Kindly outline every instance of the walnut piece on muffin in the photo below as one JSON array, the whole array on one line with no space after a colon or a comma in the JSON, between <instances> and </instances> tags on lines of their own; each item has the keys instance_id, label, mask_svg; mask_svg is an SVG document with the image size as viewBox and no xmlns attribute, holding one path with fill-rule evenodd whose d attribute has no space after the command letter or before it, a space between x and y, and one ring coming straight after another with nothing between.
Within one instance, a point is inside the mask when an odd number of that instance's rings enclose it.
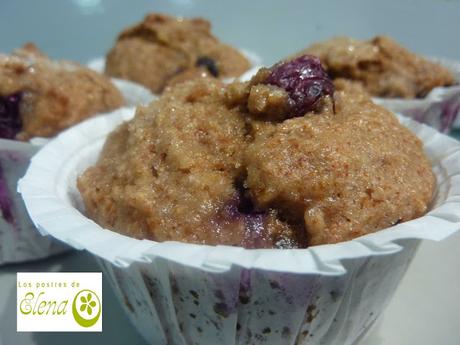
<instances>
[{"instance_id":1,"label":"walnut piece on muffin","mask_svg":"<svg viewBox=\"0 0 460 345\"><path fill-rule=\"evenodd\" d=\"M449 86L456 83L454 76L445 68L409 51L387 36L376 36L375 38L365 41L344 37L336 37L326 41L314 44L295 55L311 54L320 58L325 69L333 79L343 78L359 82L373 96L389 98L424 98L434 87Z\"/></svg>"},{"instance_id":2,"label":"walnut piece on muffin","mask_svg":"<svg viewBox=\"0 0 460 345\"><path fill-rule=\"evenodd\" d=\"M433 195L435 179L421 142L387 110L373 103L369 96L358 87L347 82L337 82L336 89L322 68L319 60L312 56L302 56L293 60L262 69L248 83L235 82L227 86L213 78L197 78L167 89L159 100L137 110L135 118L123 124L108 137L98 162L80 176L77 183L90 217L103 226L134 237L159 241L172 240L203 244L221 244L255 248L304 248L309 246L349 240L423 215L427 210Z\"/></svg>"},{"instance_id":3,"label":"walnut piece on muffin","mask_svg":"<svg viewBox=\"0 0 460 345\"><path fill-rule=\"evenodd\" d=\"M0 137L9 139L26 140L33 137L50 137L71 126L95 114L112 110L122 106L124 102L121 94L108 78L76 63L65 61L52 61L34 45L30 43L17 50L10 55L0 54Z\"/></svg>"},{"instance_id":4,"label":"walnut piece on muffin","mask_svg":"<svg viewBox=\"0 0 460 345\"><path fill-rule=\"evenodd\" d=\"M107 75L134 81L147 87L155 93L161 93L171 80L182 75L183 79L192 78L204 71L215 77L223 78L239 76L249 69L250 65L249 61L236 49L219 41L211 32L211 26L209 22L200 18L189 18L175 17L163 14L151 13L146 16L143 21L121 32L114 46L107 54L105 71ZM190 70L196 71L193 74Z\"/></svg>"}]
</instances>

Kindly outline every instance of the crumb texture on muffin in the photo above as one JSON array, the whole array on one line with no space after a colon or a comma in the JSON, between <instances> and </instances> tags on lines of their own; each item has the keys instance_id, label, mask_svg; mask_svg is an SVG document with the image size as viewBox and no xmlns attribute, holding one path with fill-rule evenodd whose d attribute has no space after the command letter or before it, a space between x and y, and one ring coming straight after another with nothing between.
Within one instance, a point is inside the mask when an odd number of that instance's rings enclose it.
<instances>
[{"instance_id":1,"label":"crumb texture on muffin","mask_svg":"<svg viewBox=\"0 0 460 345\"><path fill-rule=\"evenodd\" d=\"M239 76L249 69L250 65L248 60L236 49L219 41L211 32L211 26L209 22L200 18L190 18L174 17L162 14L152 13L145 17L143 21L121 32L116 43L107 55L106 64L106 73L112 76L132 80L147 87L156 93L160 93L169 83L172 78L180 76L184 79L191 78L204 72L214 76L223 78Z\"/></svg>"},{"instance_id":2,"label":"crumb texture on muffin","mask_svg":"<svg viewBox=\"0 0 460 345\"><path fill-rule=\"evenodd\" d=\"M377 36L370 40L364 41L346 37L336 37L324 42L316 43L299 53L299 55L308 53L319 57L328 73L334 78L344 78L360 82L371 95L380 97L407 98L421 98L427 95L433 88L441 86L449 86L455 84L455 80L452 74L445 68L409 51L387 36Z\"/></svg>"},{"instance_id":3,"label":"crumb texture on muffin","mask_svg":"<svg viewBox=\"0 0 460 345\"><path fill-rule=\"evenodd\" d=\"M249 82L225 85L213 78L199 78L169 88L158 101L138 109L134 119L122 125L108 137L98 162L79 177L78 184L89 216L103 226L137 238L145 238L159 241L172 240L204 244L221 244L242 246L248 248L293 248L344 241L424 215L431 200L435 182L429 161L424 154L421 142L387 110L373 103L366 93L347 82L337 82L334 93L329 84L324 85L326 92L318 91L316 83L305 83L315 90L305 89L309 93L322 95L318 101L310 103L304 114L298 114L299 105L289 96L293 88L276 86L273 77L281 69L296 67L279 64L269 69L263 69ZM306 75L301 68L289 76ZM314 72L309 78L318 78Z\"/></svg>"},{"instance_id":4,"label":"crumb texture on muffin","mask_svg":"<svg viewBox=\"0 0 460 345\"><path fill-rule=\"evenodd\" d=\"M5 112L5 118L10 118L9 124L1 121L0 125L9 136L3 136L11 139L26 140L32 137L52 137L62 130L98 113L105 112L118 108L123 104L123 98L119 91L106 76L99 74L73 62L51 60L33 44L28 44L9 55L0 54L0 95L6 105L8 100L17 99L19 103L19 110L10 106L0 109ZM7 128L14 122L14 127L8 132Z\"/></svg>"}]
</instances>

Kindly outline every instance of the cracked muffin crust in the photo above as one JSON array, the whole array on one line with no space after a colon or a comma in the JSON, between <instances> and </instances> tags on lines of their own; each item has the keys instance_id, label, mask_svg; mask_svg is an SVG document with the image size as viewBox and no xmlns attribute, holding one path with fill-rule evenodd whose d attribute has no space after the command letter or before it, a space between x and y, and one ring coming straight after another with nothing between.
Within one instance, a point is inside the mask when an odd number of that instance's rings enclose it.
<instances>
[{"instance_id":1,"label":"cracked muffin crust","mask_svg":"<svg viewBox=\"0 0 460 345\"><path fill-rule=\"evenodd\" d=\"M182 77L183 79L192 78L203 73L219 78L236 77L244 73L250 67L250 63L239 51L228 45L221 43L211 32L211 26L209 22L200 18L189 18L174 17L162 14L151 13L145 17L143 21L121 32L116 43L107 55L105 73L111 76L132 80L147 87L155 93L161 93L168 84L172 78Z\"/></svg>"},{"instance_id":2,"label":"cracked muffin crust","mask_svg":"<svg viewBox=\"0 0 460 345\"><path fill-rule=\"evenodd\" d=\"M119 91L106 76L97 73L76 63L65 61L52 61L33 44L28 44L9 55L0 54L0 137L9 139L26 140L33 137L50 137L71 126L95 114L112 110L123 105L123 98Z\"/></svg>"},{"instance_id":3,"label":"cracked muffin crust","mask_svg":"<svg viewBox=\"0 0 460 345\"><path fill-rule=\"evenodd\" d=\"M227 86L213 78L199 78L169 88L158 101L138 109L134 119L123 124L108 137L98 162L78 178L78 185L89 216L104 227L138 238L160 241L171 240L203 244L221 244L257 248L303 248L307 246L344 241L424 215L432 198L435 182L430 164L423 151L421 142L387 110L373 103L367 94L345 82L338 82L335 90L330 80L326 78L319 61L310 55L263 69L247 83L235 82Z\"/></svg>"},{"instance_id":4,"label":"cracked muffin crust","mask_svg":"<svg viewBox=\"0 0 460 345\"><path fill-rule=\"evenodd\" d=\"M397 43L391 38L384 36L377 36L371 40L363 41L346 37L336 37L326 41L314 44L301 52L297 55L311 54L320 58L324 67L333 79L343 78L359 82L372 96L391 98L424 98L433 88L441 86L449 86L455 84L455 80L452 74L445 68L411 52Z\"/></svg>"}]
</instances>

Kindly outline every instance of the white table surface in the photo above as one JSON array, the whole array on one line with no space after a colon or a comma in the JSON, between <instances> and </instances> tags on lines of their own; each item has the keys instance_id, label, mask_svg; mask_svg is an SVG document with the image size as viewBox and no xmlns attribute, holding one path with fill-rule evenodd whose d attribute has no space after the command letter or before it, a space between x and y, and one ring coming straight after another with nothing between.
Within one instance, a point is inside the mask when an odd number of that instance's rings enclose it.
<instances>
[{"instance_id":1,"label":"white table surface","mask_svg":"<svg viewBox=\"0 0 460 345\"><path fill-rule=\"evenodd\" d=\"M460 345L460 339L460 232L441 243L424 241L389 306L360 345ZM78 345L97 345L101 344L120 345L146 345L124 315L110 287L105 280L103 286L104 308L103 330L102 334L92 333L16 333L16 271L99 271L98 265L90 255L84 252L74 252L38 262L0 268L0 345Z\"/></svg>"}]
</instances>

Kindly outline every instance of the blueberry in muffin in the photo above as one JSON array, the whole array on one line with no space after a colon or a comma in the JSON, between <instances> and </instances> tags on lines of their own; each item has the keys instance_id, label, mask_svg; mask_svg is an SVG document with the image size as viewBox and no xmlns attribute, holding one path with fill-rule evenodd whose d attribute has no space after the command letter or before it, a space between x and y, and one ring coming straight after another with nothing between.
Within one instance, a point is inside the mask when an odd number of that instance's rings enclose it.
<instances>
[{"instance_id":1,"label":"blueberry in muffin","mask_svg":"<svg viewBox=\"0 0 460 345\"><path fill-rule=\"evenodd\" d=\"M307 55L260 70L249 82L235 82L227 86L215 78L197 78L167 89L158 101L137 109L134 119L121 125L108 137L98 162L79 177L77 184L83 198L87 215L105 227L136 238L163 241L171 240L213 245L220 244L256 248L304 248L309 246L349 240L423 215L431 201L435 184L434 176L420 141L387 110L373 103L366 92L346 82L332 83L317 58Z\"/></svg>"},{"instance_id":2,"label":"blueberry in muffin","mask_svg":"<svg viewBox=\"0 0 460 345\"><path fill-rule=\"evenodd\" d=\"M211 26L209 22L201 18L189 18L175 17L163 14L151 13L146 16L143 21L121 32L114 46L107 54L105 72L111 76L131 80L147 87L155 93L161 93L173 78L175 81L189 79L203 75L221 78L236 77L244 73L250 66L249 61L236 49L219 41L211 32Z\"/></svg>"},{"instance_id":3,"label":"blueberry in muffin","mask_svg":"<svg viewBox=\"0 0 460 345\"><path fill-rule=\"evenodd\" d=\"M10 139L14 139L19 132L21 131L22 127L22 122L21 118L19 114L19 106L22 96L22 92L18 92L4 96L0 96L0 138Z\"/></svg>"}]
</instances>

